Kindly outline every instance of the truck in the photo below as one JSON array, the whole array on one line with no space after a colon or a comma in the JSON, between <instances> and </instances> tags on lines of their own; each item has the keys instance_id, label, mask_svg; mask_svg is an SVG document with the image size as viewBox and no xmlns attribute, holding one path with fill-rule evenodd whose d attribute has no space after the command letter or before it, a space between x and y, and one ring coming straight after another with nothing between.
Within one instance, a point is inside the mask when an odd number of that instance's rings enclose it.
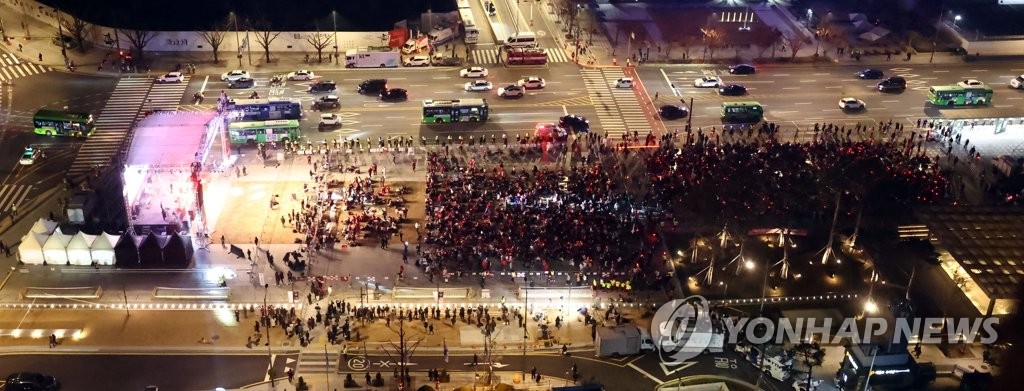
<instances>
[{"instance_id":1,"label":"truck","mask_svg":"<svg viewBox=\"0 0 1024 391\"><path fill-rule=\"evenodd\" d=\"M598 357L621 356L626 356L640 353L653 351L655 347L654 343L649 333L638 326L632 325L624 325L615 327L606 327L598 329L596 334L595 345L596 354Z\"/></svg>"},{"instance_id":2,"label":"truck","mask_svg":"<svg viewBox=\"0 0 1024 391\"><path fill-rule=\"evenodd\" d=\"M377 67L381 68L390 67L398 67L401 59L401 53L388 47L369 47L365 48L350 49L346 51L346 68L362 68Z\"/></svg>"},{"instance_id":3,"label":"truck","mask_svg":"<svg viewBox=\"0 0 1024 391\"><path fill-rule=\"evenodd\" d=\"M431 45L436 48L437 47L445 44L453 40L458 37L458 25L451 25L451 26L435 28L428 35Z\"/></svg>"},{"instance_id":4,"label":"truck","mask_svg":"<svg viewBox=\"0 0 1024 391\"><path fill-rule=\"evenodd\" d=\"M408 39L402 47L401 50L402 54L410 54L417 53L422 50L429 48L429 39L426 35L421 37L413 38Z\"/></svg>"},{"instance_id":5,"label":"truck","mask_svg":"<svg viewBox=\"0 0 1024 391\"><path fill-rule=\"evenodd\" d=\"M507 65L545 65L548 60L547 54L543 49L533 48L507 47L505 51Z\"/></svg>"}]
</instances>

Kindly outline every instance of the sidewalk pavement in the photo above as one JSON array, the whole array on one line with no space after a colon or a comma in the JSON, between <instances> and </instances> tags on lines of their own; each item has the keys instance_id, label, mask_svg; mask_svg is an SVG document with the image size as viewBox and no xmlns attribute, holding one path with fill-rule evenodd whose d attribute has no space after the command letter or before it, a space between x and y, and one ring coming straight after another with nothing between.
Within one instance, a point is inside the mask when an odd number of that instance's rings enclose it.
<instances>
[{"instance_id":1,"label":"sidewalk pavement","mask_svg":"<svg viewBox=\"0 0 1024 391\"><path fill-rule=\"evenodd\" d=\"M440 388L436 388L437 391L452 390L460 390L466 387L473 390L474 384L482 389L490 389L485 381L486 373L482 372L449 372L450 381L446 383L435 383L417 376L413 376L412 386L407 389L418 390L424 386L435 387L440 384ZM516 390L542 391L573 384L570 380L554 377L543 377L539 383L532 380L521 382L521 373L510 371L493 371L494 380L493 384L501 383L511 385ZM342 389L344 384L345 377L341 375L312 374L302 376L310 391L333 390ZM271 391L280 391L297 390L296 386L300 375L296 375L292 382L288 381L287 377L280 377L274 385L269 381L243 387L238 390ZM371 387L366 385L365 378L361 376L353 376L353 381L360 386L354 388L343 388L348 390L366 390L379 389L379 387ZM384 379L385 389L393 389L390 385L393 379L391 374L385 374Z\"/></svg>"}]
</instances>

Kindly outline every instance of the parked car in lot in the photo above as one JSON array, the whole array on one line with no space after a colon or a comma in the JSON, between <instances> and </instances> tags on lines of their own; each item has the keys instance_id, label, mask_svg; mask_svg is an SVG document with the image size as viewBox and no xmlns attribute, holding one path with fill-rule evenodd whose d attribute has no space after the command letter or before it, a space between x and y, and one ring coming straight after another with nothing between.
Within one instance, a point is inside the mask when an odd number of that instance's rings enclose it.
<instances>
[{"instance_id":1,"label":"parked car in lot","mask_svg":"<svg viewBox=\"0 0 1024 391\"><path fill-rule=\"evenodd\" d=\"M184 75L180 72L170 72L156 78L155 81L157 83L179 83L184 81L185 79Z\"/></svg>"},{"instance_id":2,"label":"parked car in lot","mask_svg":"<svg viewBox=\"0 0 1024 391\"><path fill-rule=\"evenodd\" d=\"M851 97L844 97L839 102L839 106L842 110L847 111L851 111L862 110L866 108L865 103L861 100Z\"/></svg>"},{"instance_id":3,"label":"parked car in lot","mask_svg":"<svg viewBox=\"0 0 1024 391\"><path fill-rule=\"evenodd\" d=\"M498 89L497 93L499 97L510 98L517 98L525 96L525 89L519 85L513 84L508 85Z\"/></svg>"},{"instance_id":4,"label":"parked car in lot","mask_svg":"<svg viewBox=\"0 0 1024 391\"><path fill-rule=\"evenodd\" d=\"M307 70L297 70L299 71L290 72L287 76L287 80L292 81L298 81L311 80L315 78L314 72Z\"/></svg>"},{"instance_id":5,"label":"parked car in lot","mask_svg":"<svg viewBox=\"0 0 1024 391\"><path fill-rule=\"evenodd\" d=\"M315 110L322 110L335 109L340 108L340 98L336 95L327 95L319 98L313 103L312 108Z\"/></svg>"},{"instance_id":6,"label":"parked car in lot","mask_svg":"<svg viewBox=\"0 0 1024 391\"><path fill-rule=\"evenodd\" d=\"M248 72L244 70L232 70L221 75L221 81L231 81L236 80L240 78L249 78L250 76Z\"/></svg>"},{"instance_id":7,"label":"parked car in lot","mask_svg":"<svg viewBox=\"0 0 1024 391\"><path fill-rule=\"evenodd\" d=\"M340 117L337 114L331 113L327 114L321 114L318 126L318 130L322 131L338 127L342 125Z\"/></svg>"},{"instance_id":8,"label":"parked car in lot","mask_svg":"<svg viewBox=\"0 0 1024 391\"><path fill-rule=\"evenodd\" d=\"M242 77L244 78L239 78L234 80L230 80L227 82L230 89L250 88L254 87L255 83L254 79L246 77Z\"/></svg>"},{"instance_id":9,"label":"parked car in lot","mask_svg":"<svg viewBox=\"0 0 1024 391\"><path fill-rule=\"evenodd\" d=\"M488 91L492 89L492 83L486 80L473 80L475 81L468 82L464 84L465 91Z\"/></svg>"},{"instance_id":10,"label":"parked car in lot","mask_svg":"<svg viewBox=\"0 0 1024 391\"><path fill-rule=\"evenodd\" d=\"M738 84L719 85L718 91L720 95L731 96L738 96L746 94L747 90L745 86Z\"/></svg>"},{"instance_id":11,"label":"parked car in lot","mask_svg":"<svg viewBox=\"0 0 1024 391\"><path fill-rule=\"evenodd\" d=\"M589 121L585 117L578 115L566 115L561 117L560 117L558 125L574 133L585 133L589 132Z\"/></svg>"},{"instance_id":12,"label":"parked car in lot","mask_svg":"<svg viewBox=\"0 0 1024 391\"><path fill-rule=\"evenodd\" d=\"M411 67L424 67L430 65L430 60L428 56L414 56L405 61L404 66Z\"/></svg>"},{"instance_id":13,"label":"parked car in lot","mask_svg":"<svg viewBox=\"0 0 1024 391\"><path fill-rule=\"evenodd\" d=\"M527 89L540 89L545 87L546 83L544 79L540 77L536 76L528 76L518 81L517 84Z\"/></svg>"},{"instance_id":14,"label":"parked car in lot","mask_svg":"<svg viewBox=\"0 0 1024 391\"><path fill-rule=\"evenodd\" d=\"M472 78L487 77L489 72L488 72L487 68L475 66L460 70L460 77L467 78Z\"/></svg>"},{"instance_id":15,"label":"parked car in lot","mask_svg":"<svg viewBox=\"0 0 1024 391\"><path fill-rule=\"evenodd\" d=\"M703 76L694 80L694 86L698 88L717 88L722 82L720 78L715 76Z\"/></svg>"},{"instance_id":16,"label":"parked car in lot","mask_svg":"<svg viewBox=\"0 0 1024 391\"><path fill-rule=\"evenodd\" d=\"M749 64L740 64L734 65L729 67L729 74L752 74L756 73L756 66Z\"/></svg>"},{"instance_id":17,"label":"parked car in lot","mask_svg":"<svg viewBox=\"0 0 1024 391\"><path fill-rule=\"evenodd\" d=\"M408 99L408 95L406 90L401 88L391 88L381 92L379 96L380 100L385 101L393 102L398 101L404 101Z\"/></svg>"},{"instance_id":18,"label":"parked car in lot","mask_svg":"<svg viewBox=\"0 0 1024 391\"><path fill-rule=\"evenodd\" d=\"M673 105L664 105L659 108L659 113L661 117L668 120L672 120L684 118L688 116L688 110L686 107Z\"/></svg>"},{"instance_id":19,"label":"parked car in lot","mask_svg":"<svg viewBox=\"0 0 1024 391\"><path fill-rule=\"evenodd\" d=\"M884 72L878 69L874 69L868 68L870 69L864 69L857 73L857 76L861 79L880 79L884 76Z\"/></svg>"}]
</instances>

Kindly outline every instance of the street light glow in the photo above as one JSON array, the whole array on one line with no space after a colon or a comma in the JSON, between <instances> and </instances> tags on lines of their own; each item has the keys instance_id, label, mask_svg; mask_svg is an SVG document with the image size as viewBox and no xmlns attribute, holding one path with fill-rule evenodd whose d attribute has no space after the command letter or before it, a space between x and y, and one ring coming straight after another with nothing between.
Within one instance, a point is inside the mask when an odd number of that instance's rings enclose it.
<instances>
[{"instance_id":1,"label":"street light glow","mask_svg":"<svg viewBox=\"0 0 1024 391\"><path fill-rule=\"evenodd\" d=\"M746 260L744 265L747 270L752 270L756 267L755 266L754 262L750 260Z\"/></svg>"},{"instance_id":2,"label":"street light glow","mask_svg":"<svg viewBox=\"0 0 1024 391\"><path fill-rule=\"evenodd\" d=\"M876 313L878 310L877 304L872 300L868 300L865 304L864 308L867 313L872 314Z\"/></svg>"}]
</instances>

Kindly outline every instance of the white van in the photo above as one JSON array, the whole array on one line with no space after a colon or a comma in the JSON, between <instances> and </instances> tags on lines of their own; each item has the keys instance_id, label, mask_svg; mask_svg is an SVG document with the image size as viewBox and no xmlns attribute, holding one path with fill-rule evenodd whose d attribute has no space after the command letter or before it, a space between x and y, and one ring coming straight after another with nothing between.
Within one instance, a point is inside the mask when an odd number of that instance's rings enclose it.
<instances>
[{"instance_id":1,"label":"white van","mask_svg":"<svg viewBox=\"0 0 1024 391\"><path fill-rule=\"evenodd\" d=\"M506 41L505 40L505 45L511 47L537 47L538 45L536 34L532 32L524 31L526 32L522 32L516 33L508 37Z\"/></svg>"},{"instance_id":2,"label":"white van","mask_svg":"<svg viewBox=\"0 0 1024 391\"><path fill-rule=\"evenodd\" d=\"M402 47L400 51L404 54L409 54L416 53L429 47L429 42L427 36L416 38L412 38L408 39Z\"/></svg>"},{"instance_id":3,"label":"white van","mask_svg":"<svg viewBox=\"0 0 1024 391\"><path fill-rule=\"evenodd\" d=\"M1012 88L1019 89L1024 89L1024 75L1020 75L1010 81L1010 85Z\"/></svg>"}]
</instances>

